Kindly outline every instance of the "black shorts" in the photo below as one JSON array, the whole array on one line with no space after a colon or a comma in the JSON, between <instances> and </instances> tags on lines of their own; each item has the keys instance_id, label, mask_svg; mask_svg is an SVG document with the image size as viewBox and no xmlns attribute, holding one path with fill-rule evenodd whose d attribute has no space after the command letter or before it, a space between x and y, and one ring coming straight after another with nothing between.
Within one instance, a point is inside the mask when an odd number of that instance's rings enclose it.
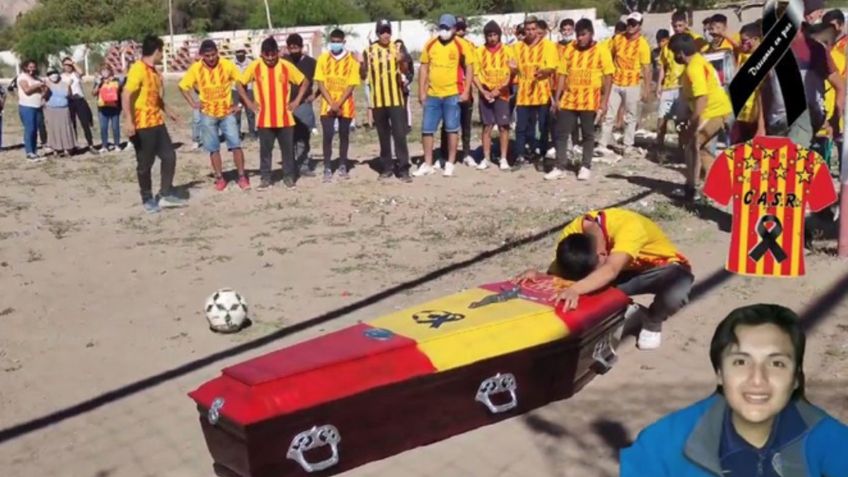
<instances>
[{"instance_id":1,"label":"black shorts","mask_svg":"<svg viewBox=\"0 0 848 477\"><path fill-rule=\"evenodd\" d=\"M479 103L479 110L482 123L487 126L491 126L496 125L500 127L508 127L510 124L510 106L508 101L498 97L494 102L488 102L485 98L481 97Z\"/></svg>"}]
</instances>

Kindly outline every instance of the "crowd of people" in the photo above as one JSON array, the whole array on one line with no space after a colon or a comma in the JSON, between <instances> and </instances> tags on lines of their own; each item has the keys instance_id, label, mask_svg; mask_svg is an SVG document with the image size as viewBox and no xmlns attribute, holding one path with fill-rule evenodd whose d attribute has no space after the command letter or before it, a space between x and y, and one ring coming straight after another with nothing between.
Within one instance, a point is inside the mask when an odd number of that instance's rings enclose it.
<instances>
[{"instance_id":1,"label":"crowd of people","mask_svg":"<svg viewBox=\"0 0 848 477\"><path fill-rule=\"evenodd\" d=\"M457 162L480 170L495 166L506 171L531 164L550 181L576 175L577 180L589 181L595 158L640 160L645 154L635 147L636 130L652 97L658 102L656 144L648 147L650 155L664 155L669 120L679 134L676 150L686 163L686 180L675 193L684 200L696 200L703 177L714 160L718 142L728 145L748 140L757 134L785 135L829 158L834 147L841 151L841 111L844 101L845 49L844 16L840 10L825 11L823 0L806 0L803 26L791 46L805 82L807 112L792 125L786 124L783 98L775 75L771 73L736 117L727 91L733 73L743 65L763 38L761 21L743 25L738 33L728 32L726 16L717 14L704 20L702 35L693 31L685 11L670 14L670 29L659 29L654 50L642 32L643 16L635 11L616 24L614 36L597 42L591 19L563 19L559 25L559 41L553 41L547 23L531 15L507 35L495 21L483 26L485 43L477 46L469 40L467 19L446 14L438 20L438 33L424 44L418 70L401 40L392 38L391 21L378 20L370 45L362 52L350 51L343 30L332 31L325 51L316 59L305 53L301 35L291 34L282 48L273 37L262 41L259 59L249 60L246 49L237 50L234 61L221 56L213 39L201 42L197 60L183 76L178 88L194 111L192 138L196 145L210 154L217 191L227 188L220 150L223 142L234 157L240 189L250 189L241 142L246 138L260 141L260 191L271 187L272 154L276 144L282 156L284 186L292 188L301 176L314 176L309 159L311 136L318 126L322 131L323 181L349 178L350 131L356 124L355 95L361 87L367 98L366 124L375 128L379 139L380 181L396 177L406 182L441 171L442 176L455 176ZM142 44L142 57L131 65L126 75L117 75L105 63L92 91L97 103L101 137L99 150L92 139L93 115L82 87L81 71L69 57L62 60L62 72L51 70L42 78L34 61L25 61L16 85L27 159L38 162L38 136L48 153L69 154L79 148L76 131L82 129L88 152L111 151L120 145L121 121L138 158L142 190L156 152L165 157L165 170L173 168L166 131L152 134L150 130L166 126L162 79L155 67L162 57L162 41L152 36ZM411 165L407 140L412 128L411 91L417 75L424 159L417 168ZM472 153L472 117L476 108L481 126L482 157ZM613 131L622 128L621 144L615 144ZM333 161L335 136L338 140L338 161ZM141 192L146 203L151 194Z\"/></svg>"}]
</instances>

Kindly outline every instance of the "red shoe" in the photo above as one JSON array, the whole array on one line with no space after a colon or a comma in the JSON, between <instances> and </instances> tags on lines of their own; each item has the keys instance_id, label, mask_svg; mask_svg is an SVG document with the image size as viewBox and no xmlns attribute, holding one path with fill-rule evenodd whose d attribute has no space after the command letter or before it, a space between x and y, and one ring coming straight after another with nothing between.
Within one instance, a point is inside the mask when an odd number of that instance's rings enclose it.
<instances>
[{"instance_id":1,"label":"red shoe","mask_svg":"<svg viewBox=\"0 0 848 477\"><path fill-rule=\"evenodd\" d=\"M218 191L224 191L227 187L227 182L222 178L220 178L215 181L215 189Z\"/></svg>"},{"instance_id":2,"label":"red shoe","mask_svg":"<svg viewBox=\"0 0 848 477\"><path fill-rule=\"evenodd\" d=\"M241 189L242 190L248 190L251 188L249 180L246 176L241 176L238 180L238 185Z\"/></svg>"}]
</instances>

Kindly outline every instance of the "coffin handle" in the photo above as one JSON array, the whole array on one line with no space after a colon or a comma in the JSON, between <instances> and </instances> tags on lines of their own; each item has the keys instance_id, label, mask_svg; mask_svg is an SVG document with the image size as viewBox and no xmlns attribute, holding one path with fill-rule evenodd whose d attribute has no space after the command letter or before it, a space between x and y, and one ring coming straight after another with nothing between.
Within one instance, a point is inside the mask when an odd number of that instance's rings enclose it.
<instances>
[{"instance_id":1,"label":"coffin handle","mask_svg":"<svg viewBox=\"0 0 848 477\"><path fill-rule=\"evenodd\" d=\"M618 359L613 342L616 338L608 334L602 337L595 345L592 356L594 361L593 366L593 370L600 375L605 374L611 369Z\"/></svg>"},{"instance_id":2,"label":"coffin handle","mask_svg":"<svg viewBox=\"0 0 848 477\"><path fill-rule=\"evenodd\" d=\"M337 464L339 460L339 453L338 446L341 440L339 431L333 425L324 425L319 427L315 426L311 429L297 434L293 439L287 453L287 458L295 461L308 473L316 472L324 470ZM308 462L304 454L309 451L315 449L320 448L326 446L330 446L332 453L330 457L323 461L312 463Z\"/></svg>"},{"instance_id":3,"label":"coffin handle","mask_svg":"<svg viewBox=\"0 0 848 477\"><path fill-rule=\"evenodd\" d=\"M478 389L475 400L485 405L491 413L496 414L502 413L511 410L517 406L517 384L515 376L510 373L498 374L482 381ZM491 397L496 394L509 393L510 397L509 401L505 403L497 405L492 402Z\"/></svg>"},{"instance_id":4,"label":"coffin handle","mask_svg":"<svg viewBox=\"0 0 848 477\"><path fill-rule=\"evenodd\" d=\"M220 418L220 411L225 404L225 400L219 396L218 398L214 399L208 411L207 415L207 419L209 423L213 426L217 424Z\"/></svg>"}]
</instances>

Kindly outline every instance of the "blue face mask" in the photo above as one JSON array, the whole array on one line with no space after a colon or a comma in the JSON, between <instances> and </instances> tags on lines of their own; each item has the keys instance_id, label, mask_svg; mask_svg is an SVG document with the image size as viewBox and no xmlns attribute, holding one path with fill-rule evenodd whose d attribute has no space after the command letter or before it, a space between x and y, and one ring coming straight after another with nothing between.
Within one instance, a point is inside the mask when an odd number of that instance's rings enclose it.
<instances>
[{"instance_id":1,"label":"blue face mask","mask_svg":"<svg viewBox=\"0 0 848 477\"><path fill-rule=\"evenodd\" d=\"M334 42L329 44L329 49L332 54L337 55L343 52L344 50L344 45L345 44L341 43Z\"/></svg>"}]
</instances>

